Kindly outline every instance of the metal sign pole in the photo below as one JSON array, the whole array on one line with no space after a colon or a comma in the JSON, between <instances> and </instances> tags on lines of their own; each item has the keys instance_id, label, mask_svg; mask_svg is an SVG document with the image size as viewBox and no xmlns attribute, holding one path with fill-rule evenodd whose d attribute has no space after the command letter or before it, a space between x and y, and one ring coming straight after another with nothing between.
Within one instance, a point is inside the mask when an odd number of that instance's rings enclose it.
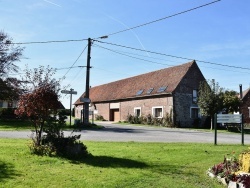
<instances>
[{"instance_id":1,"label":"metal sign pole","mask_svg":"<svg viewBox=\"0 0 250 188\"><path fill-rule=\"evenodd\" d=\"M214 126L214 134L215 132L214 137L214 145L217 145L217 115L215 112L214 117L214 122L213 120Z\"/></svg>"},{"instance_id":2,"label":"metal sign pole","mask_svg":"<svg viewBox=\"0 0 250 188\"><path fill-rule=\"evenodd\" d=\"M76 90L75 92L74 89L71 88L70 90L62 90L61 93L68 94L70 94L70 127L71 125L71 117L72 113L71 115L72 101L72 94L77 94Z\"/></svg>"},{"instance_id":3,"label":"metal sign pole","mask_svg":"<svg viewBox=\"0 0 250 188\"><path fill-rule=\"evenodd\" d=\"M241 144L244 145L244 127L243 118L243 114L241 114Z\"/></svg>"}]
</instances>

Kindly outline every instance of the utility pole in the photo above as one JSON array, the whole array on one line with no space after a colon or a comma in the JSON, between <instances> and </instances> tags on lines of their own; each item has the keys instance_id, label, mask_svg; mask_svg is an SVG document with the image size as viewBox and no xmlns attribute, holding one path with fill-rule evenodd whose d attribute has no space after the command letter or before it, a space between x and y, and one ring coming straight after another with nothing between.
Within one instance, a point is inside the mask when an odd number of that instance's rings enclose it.
<instances>
[{"instance_id":1,"label":"utility pole","mask_svg":"<svg viewBox=\"0 0 250 188\"><path fill-rule=\"evenodd\" d=\"M86 76L86 82L85 97L83 98L89 99L89 88L90 72L90 63L91 55L90 57L91 51L91 42L92 42L91 38L88 38L88 46L87 59ZM90 100L89 102L88 100L84 102L84 123L85 125L89 124L89 106Z\"/></svg>"}]
</instances>

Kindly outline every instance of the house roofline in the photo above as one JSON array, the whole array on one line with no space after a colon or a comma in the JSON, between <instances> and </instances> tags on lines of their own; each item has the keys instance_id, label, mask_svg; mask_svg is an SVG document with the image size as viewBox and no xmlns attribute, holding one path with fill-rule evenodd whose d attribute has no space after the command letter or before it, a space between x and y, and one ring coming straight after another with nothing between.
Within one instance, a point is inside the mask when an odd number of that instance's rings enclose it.
<instances>
[{"instance_id":1,"label":"house roofline","mask_svg":"<svg viewBox=\"0 0 250 188\"><path fill-rule=\"evenodd\" d=\"M125 98L117 99L102 101L93 101L93 103L101 103L114 102L118 102L132 100L136 100L145 99L158 98L167 96L171 96L174 94L171 92L167 92L169 93L162 93L151 95L137 96L133 97L129 97ZM73 104L77 106L78 105L83 105L84 103L85 102L82 102Z\"/></svg>"}]
</instances>

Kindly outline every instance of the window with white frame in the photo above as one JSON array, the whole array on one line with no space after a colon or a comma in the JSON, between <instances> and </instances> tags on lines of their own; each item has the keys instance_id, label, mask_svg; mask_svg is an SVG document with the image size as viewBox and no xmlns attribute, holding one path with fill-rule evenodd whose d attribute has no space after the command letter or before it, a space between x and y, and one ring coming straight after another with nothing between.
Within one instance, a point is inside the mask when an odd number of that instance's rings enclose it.
<instances>
[{"instance_id":1,"label":"window with white frame","mask_svg":"<svg viewBox=\"0 0 250 188\"><path fill-rule=\"evenodd\" d=\"M199 110L199 108L197 107L191 107L190 110L190 118L192 119L196 119L200 117Z\"/></svg>"},{"instance_id":2,"label":"window with white frame","mask_svg":"<svg viewBox=\"0 0 250 188\"><path fill-rule=\"evenodd\" d=\"M153 107L152 109L152 113L153 117L158 118L162 118L163 116L163 106L158 106L160 107Z\"/></svg>"},{"instance_id":3,"label":"window with white frame","mask_svg":"<svg viewBox=\"0 0 250 188\"><path fill-rule=\"evenodd\" d=\"M250 116L250 107L248 107L249 111L249 118Z\"/></svg>"},{"instance_id":4,"label":"window with white frame","mask_svg":"<svg viewBox=\"0 0 250 188\"><path fill-rule=\"evenodd\" d=\"M141 116L141 107L138 107L134 108L134 115L138 117Z\"/></svg>"},{"instance_id":5,"label":"window with white frame","mask_svg":"<svg viewBox=\"0 0 250 188\"><path fill-rule=\"evenodd\" d=\"M3 101L0 101L0 107L3 107Z\"/></svg>"},{"instance_id":6,"label":"window with white frame","mask_svg":"<svg viewBox=\"0 0 250 188\"><path fill-rule=\"evenodd\" d=\"M193 102L196 103L197 101L197 90L193 90Z\"/></svg>"}]
</instances>

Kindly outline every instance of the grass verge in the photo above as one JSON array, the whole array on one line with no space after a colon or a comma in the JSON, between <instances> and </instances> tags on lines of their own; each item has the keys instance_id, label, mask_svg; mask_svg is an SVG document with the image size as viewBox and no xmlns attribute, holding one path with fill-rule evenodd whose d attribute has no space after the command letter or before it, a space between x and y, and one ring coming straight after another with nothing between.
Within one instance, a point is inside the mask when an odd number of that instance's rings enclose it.
<instances>
[{"instance_id":1,"label":"grass verge","mask_svg":"<svg viewBox=\"0 0 250 188\"><path fill-rule=\"evenodd\" d=\"M31 130L33 127L31 122L27 120L20 120L16 119L12 120L13 119L5 120L1 119L0 122L0 131L12 131L27 130Z\"/></svg>"},{"instance_id":2,"label":"grass verge","mask_svg":"<svg viewBox=\"0 0 250 188\"><path fill-rule=\"evenodd\" d=\"M84 142L93 156L78 160L71 160L60 158L41 157L30 154L27 144L30 140L20 139L0 139L0 187L98 187L141 187L145 188L149 187L184 188L220 188L224 187L216 181L207 177L206 170L213 165L223 161L223 156L235 152L236 155L248 147L245 146L235 145L221 145L215 146L211 144L169 143L143 143L129 142L125 143L113 142Z\"/></svg>"},{"instance_id":3,"label":"grass verge","mask_svg":"<svg viewBox=\"0 0 250 188\"><path fill-rule=\"evenodd\" d=\"M29 130L33 130L34 128L31 121L27 120L20 120L16 119L2 120L1 118L0 123L0 131L12 131ZM105 127L99 125L93 124L81 126L70 125L67 121L65 128L64 126L63 130L86 130L97 129L101 129Z\"/></svg>"}]
</instances>

